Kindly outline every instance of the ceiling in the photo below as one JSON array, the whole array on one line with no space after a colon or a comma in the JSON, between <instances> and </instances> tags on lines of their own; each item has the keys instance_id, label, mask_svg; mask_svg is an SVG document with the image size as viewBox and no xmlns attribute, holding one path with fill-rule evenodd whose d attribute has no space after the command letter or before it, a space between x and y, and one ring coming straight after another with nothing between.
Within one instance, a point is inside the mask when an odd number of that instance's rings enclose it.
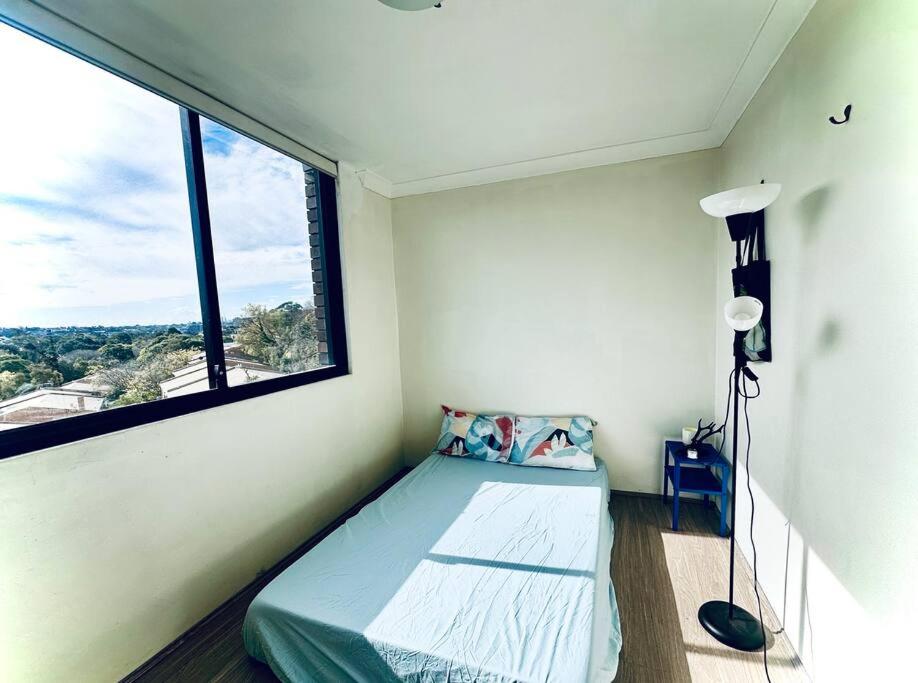
<instances>
[{"instance_id":1,"label":"ceiling","mask_svg":"<svg viewBox=\"0 0 918 683\"><path fill-rule=\"evenodd\" d=\"M363 170L364 183L385 195L397 196L720 146L815 0L444 0L442 9L400 13L374 0L303 0L191 2L184 0L122 0L116 4L89 0L40 0L39 4L315 151Z\"/></svg>"}]
</instances>

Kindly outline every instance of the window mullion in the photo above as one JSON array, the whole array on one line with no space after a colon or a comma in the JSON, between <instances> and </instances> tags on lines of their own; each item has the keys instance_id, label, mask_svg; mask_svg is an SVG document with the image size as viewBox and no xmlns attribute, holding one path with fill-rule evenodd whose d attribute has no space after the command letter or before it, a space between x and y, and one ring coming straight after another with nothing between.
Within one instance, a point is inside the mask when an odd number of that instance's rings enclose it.
<instances>
[{"instance_id":1,"label":"window mullion","mask_svg":"<svg viewBox=\"0 0 918 683\"><path fill-rule=\"evenodd\" d=\"M222 327L219 308L211 228L206 185L203 150L199 115L183 107L180 111L187 183L188 187L195 255L209 383L211 389L225 389L227 384Z\"/></svg>"}]
</instances>

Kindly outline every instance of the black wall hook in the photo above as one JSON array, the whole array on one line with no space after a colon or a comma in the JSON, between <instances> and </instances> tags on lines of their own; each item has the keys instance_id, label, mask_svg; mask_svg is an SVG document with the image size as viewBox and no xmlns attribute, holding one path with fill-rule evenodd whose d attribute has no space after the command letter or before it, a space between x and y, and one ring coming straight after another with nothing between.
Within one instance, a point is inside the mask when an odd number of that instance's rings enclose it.
<instances>
[{"instance_id":1,"label":"black wall hook","mask_svg":"<svg viewBox=\"0 0 918 683\"><path fill-rule=\"evenodd\" d=\"M835 125L840 125L846 123L850 120L850 113L852 108L852 104L848 104L844 110L844 120L837 120L834 116L830 116L829 119L830 122Z\"/></svg>"}]
</instances>

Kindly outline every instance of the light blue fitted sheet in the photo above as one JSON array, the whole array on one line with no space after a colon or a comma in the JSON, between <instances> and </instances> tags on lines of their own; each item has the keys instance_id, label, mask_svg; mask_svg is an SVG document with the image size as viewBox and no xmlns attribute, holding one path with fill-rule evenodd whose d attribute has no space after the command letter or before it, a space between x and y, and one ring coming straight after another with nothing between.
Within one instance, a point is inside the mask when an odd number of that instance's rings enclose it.
<instances>
[{"instance_id":1,"label":"light blue fitted sheet","mask_svg":"<svg viewBox=\"0 0 918 683\"><path fill-rule=\"evenodd\" d=\"M282 680L289 681L610 681L615 675L621 643L619 615L609 572L613 525L607 506L609 487L605 468L590 472L524 467L433 455L296 562L261 591L248 609L242 633L248 653L267 663Z\"/></svg>"}]
</instances>

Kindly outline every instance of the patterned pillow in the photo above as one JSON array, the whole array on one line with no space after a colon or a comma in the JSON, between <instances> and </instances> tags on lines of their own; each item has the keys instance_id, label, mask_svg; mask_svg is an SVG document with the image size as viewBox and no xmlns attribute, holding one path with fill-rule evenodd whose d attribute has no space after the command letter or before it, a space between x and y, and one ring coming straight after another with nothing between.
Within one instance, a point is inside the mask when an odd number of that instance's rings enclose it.
<instances>
[{"instance_id":1,"label":"patterned pillow","mask_svg":"<svg viewBox=\"0 0 918 683\"><path fill-rule=\"evenodd\" d=\"M444 413L440 434L434 452L444 455L449 455L503 463L508 461L513 440L513 417L509 415L480 415L451 409L446 406L442 406Z\"/></svg>"},{"instance_id":2,"label":"patterned pillow","mask_svg":"<svg viewBox=\"0 0 918 683\"><path fill-rule=\"evenodd\" d=\"M592 442L593 422L589 417L582 416L566 417L524 417L518 416L515 420L514 436L509 463L527 466L535 466L596 471L596 466L593 454Z\"/></svg>"}]
</instances>

